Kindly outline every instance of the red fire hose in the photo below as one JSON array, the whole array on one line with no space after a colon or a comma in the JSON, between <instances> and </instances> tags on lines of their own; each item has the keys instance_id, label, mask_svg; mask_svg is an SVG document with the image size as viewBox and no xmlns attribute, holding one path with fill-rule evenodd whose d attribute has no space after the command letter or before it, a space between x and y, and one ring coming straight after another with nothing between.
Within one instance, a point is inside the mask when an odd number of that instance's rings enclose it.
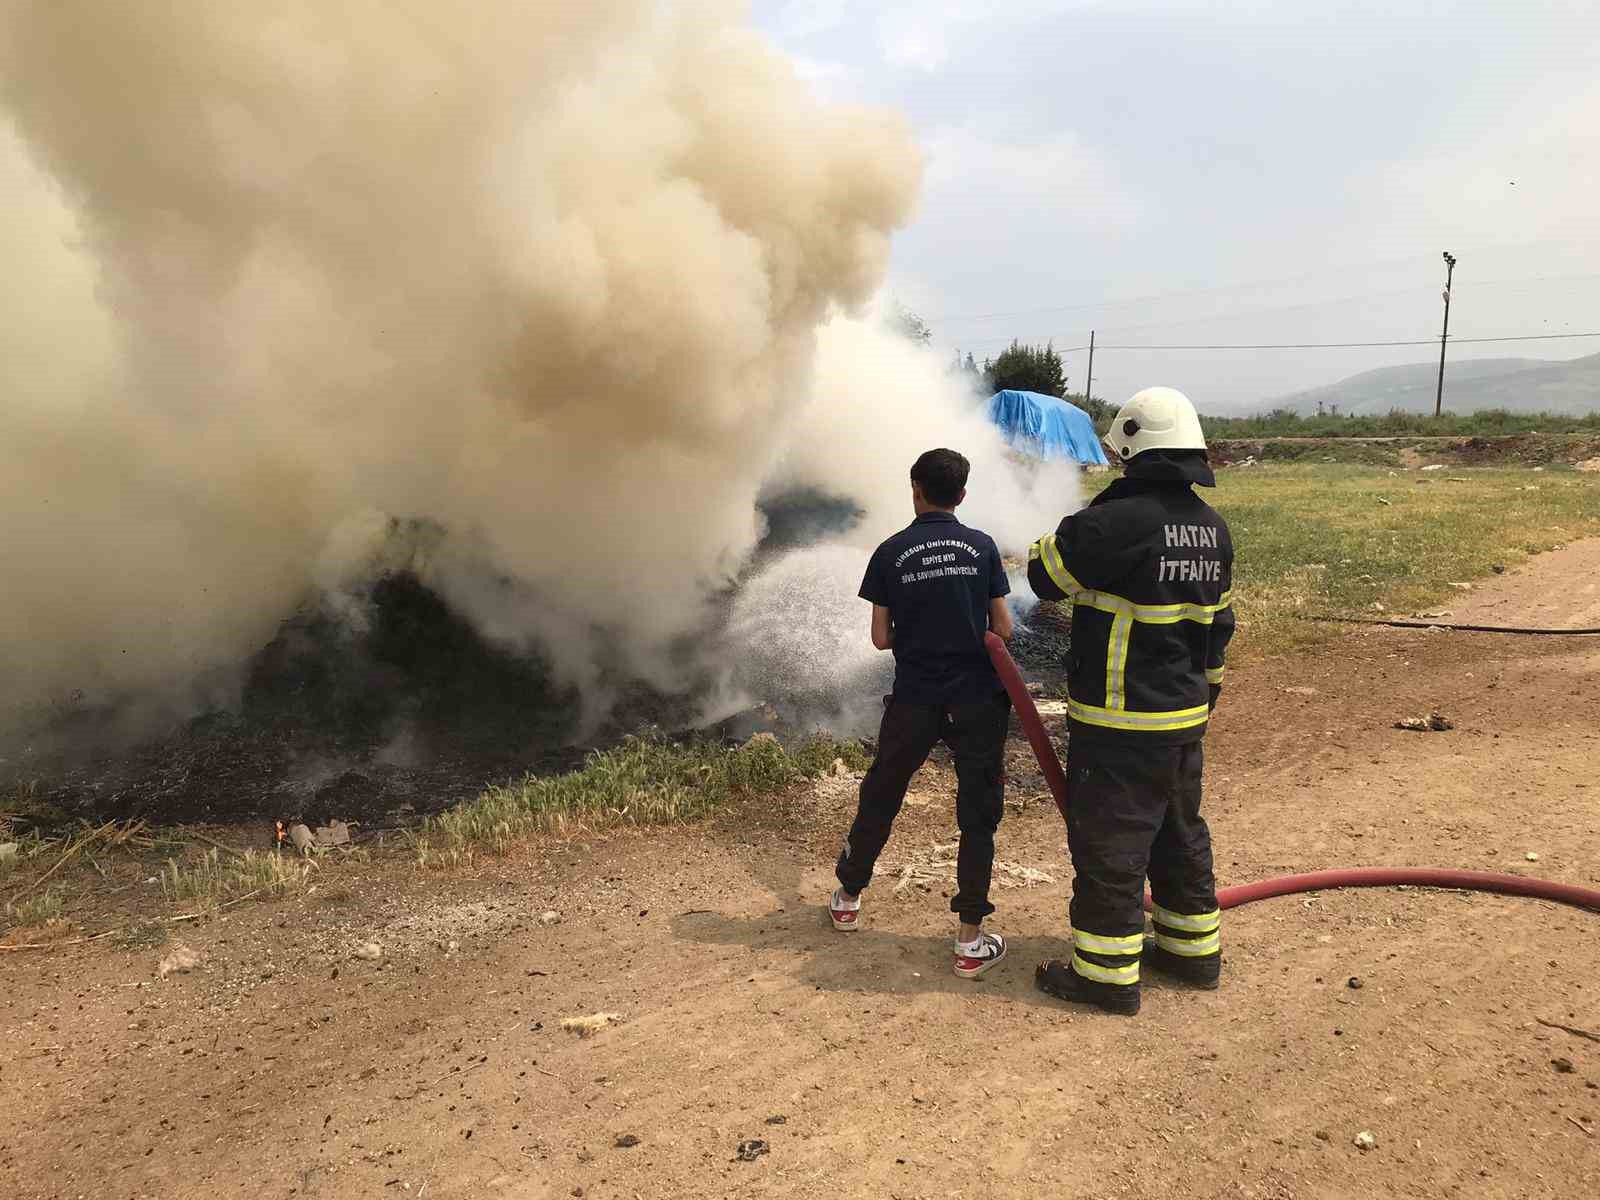
<instances>
[{"instance_id":1,"label":"red fire hose","mask_svg":"<svg viewBox=\"0 0 1600 1200\"><path fill-rule=\"evenodd\" d=\"M1337 888L1409 885L1489 892L1537 898L1600 912L1600 890L1508 874L1433 868L1348 868L1289 875L1221 889L1217 893L1219 908L1228 909L1248 902L1291 894ZM1068 791L1066 778L1037 708L1013 659L1000 638L991 632L985 636L988 653L1013 704L1051 792L1064 819L1067 811Z\"/></svg>"}]
</instances>

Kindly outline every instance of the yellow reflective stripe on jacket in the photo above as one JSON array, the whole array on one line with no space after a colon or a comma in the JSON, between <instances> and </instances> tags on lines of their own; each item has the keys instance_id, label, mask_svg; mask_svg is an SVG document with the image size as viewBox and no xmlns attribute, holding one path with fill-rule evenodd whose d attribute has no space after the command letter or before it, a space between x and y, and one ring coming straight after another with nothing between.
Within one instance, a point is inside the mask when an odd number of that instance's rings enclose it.
<instances>
[{"instance_id":1,"label":"yellow reflective stripe on jacket","mask_svg":"<svg viewBox=\"0 0 1600 1200\"><path fill-rule=\"evenodd\" d=\"M1047 574L1058 587L1069 596L1073 596L1084 591L1083 587L1068 570L1061 556L1056 535L1051 534L1041 538L1030 547L1030 558L1037 556L1044 566Z\"/></svg>"},{"instance_id":2,"label":"yellow reflective stripe on jacket","mask_svg":"<svg viewBox=\"0 0 1600 1200\"><path fill-rule=\"evenodd\" d=\"M1070 963L1073 969L1082 976L1093 981L1121 985L1134 984L1139 982L1139 966L1137 961L1125 967L1113 968L1103 967L1085 960L1075 953Z\"/></svg>"},{"instance_id":3,"label":"yellow reflective stripe on jacket","mask_svg":"<svg viewBox=\"0 0 1600 1200\"><path fill-rule=\"evenodd\" d=\"M1050 577L1065 590L1071 591L1073 603L1109 613L1113 617L1107 639L1104 708L1069 699L1068 716L1082 723L1118 730L1160 732L1179 731L1207 723L1209 706L1163 712L1143 712L1127 710L1126 679L1129 648L1135 623L1171 624L1187 620L1210 626L1217 614L1231 607L1231 589L1223 593L1216 605L1189 604L1142 605L1112 593L1083 589L1061 564L1054 535L1034 543ZM1205 671L1208 684L1222 684L1222 667Z\"/></svg>"},{"instance_id":4,"label":"yellow reflective stripe on jacket","mask_svg":"<svg viewBox=\"0 0 1600 1200\"><path fill-rule=\"evenodd\" d=\"M1141 712L1129 710L1116 710L1088 705L1068 698L1068 716L1082 723L1107 728L1140 731L1166 731L1186 729L1205 724L1209 715L1209 705L1202 705L1194 708L1164 712Z\"/></svg>"},{"instance_id":5,"label":"yellow reflective stripe on jacket","mask_svg":"<svg viewBox=\"0 0 1600 1200\"><path fill-rule=\"evenodd\" d=\"M1084 590L1074 597L1074 602L1116 615L1125 615L1134 621L1153 624L1171 624L1187 619L1203 624L1213 624L1216 614L1231 607L1231 591L1224 593L1216 605L1203 605L1187 603L1168 605L1142 605L1109 592ZM1045 566L1050 569L1047 557Z\"/></svg>"},{"instance_id":6,"label":"yellow reflective stripe on jacket","mask_svg":"<svg viewBox=\"0 0 1600 1200\"><path fill-rule=\"evenodd\" d=\"M1122 710L1126 705L1125 686L1126 670L1130 637L1134 621L1126 613L1119 613L1113 620L1108 641L1106 676L1106 705L1108 709Z\"/></svg>"},{"instance_id":7,"label":"yellow reflective stripe on jacket","mask_svg":"<svg viewBox=\"0 0 1600 1200\"><path fill-rule=\"evenodd\" d=\"M1126 936L1101 936L1073 929L1073 941L1076 949L1109 955L1126 955L1139 953L1143 946L1143 934L1137 934Z\"/></svg>"},{"instance_id":8,"label":"yellow reflective stripe on jacket","mask_svg":"<svg viewBox=\"0 0 1600 1200\"><path fill-rule=\"evenodd\" d=\"M1181 939L1159 933L1155 934L1155 942L1158 947L1171 953L1185 957L1201 957L1220 952L1220 932L1214 932L1196 939Z\"/></svg>"},{"instance_id":9,"label":"yellow reflective stripe on jacket","mask_svg":"<svg viewBox=\"0 0 1600 1200\"><path fill-rule=\"evenodd\" d=\"M1198 914L1180 914L1153 904L1151 914L1154 922L1172 929L1188 932L1205 933L1217 930L1220 925L1220 909L1208 913Z\"/></svg>"}]
</instances>

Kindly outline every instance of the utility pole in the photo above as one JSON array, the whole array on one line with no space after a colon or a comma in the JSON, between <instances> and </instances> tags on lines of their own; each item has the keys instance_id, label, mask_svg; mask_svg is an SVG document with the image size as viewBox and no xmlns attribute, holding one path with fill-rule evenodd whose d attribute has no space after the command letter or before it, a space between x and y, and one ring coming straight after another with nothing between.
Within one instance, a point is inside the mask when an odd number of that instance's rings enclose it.
<instances>
[{"instance_id":1,"label":"utility pole","mask_svg":"<svg viewBox=\"0 0 1600 1200\"><path fill-rule=\"evenodd\" d=\"M1453 268L1457 260L1450 252L1446 251L1442 254L1447 266L1447 282L1443 292L1444 308L1443 328L1441 336L1441 349L1436 398L1435 415L1437 419L1442 414L1442 392L1451 295L1451 283L1453 276Z\"/></svg>"},{"instance_id":2,"label":"utility pole","mask_svg":"<svg viewBox=\"0 0 1600 1200\"><path fill-rule=\"evenodd\" d=\"M1086 385L1084 394L1086 411L1090 406L1092 401L1092 372L1095 342L1095 333L1092 329L1089 351Z\"/></svg>"}]
</instances>

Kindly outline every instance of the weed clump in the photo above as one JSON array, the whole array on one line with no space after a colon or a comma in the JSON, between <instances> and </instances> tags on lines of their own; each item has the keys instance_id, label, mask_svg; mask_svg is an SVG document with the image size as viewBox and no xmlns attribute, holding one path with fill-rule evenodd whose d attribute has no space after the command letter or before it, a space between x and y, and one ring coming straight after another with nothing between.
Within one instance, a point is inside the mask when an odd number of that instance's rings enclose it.
<instances>
[{"instance_id":1,"label":"weed clump","mask_svg":"<svg viewBox=\"0 0 1600 1200\"><path fill-rule=\"evenodd\" d=\"M632 736L614 748L592 752L579 770L553 776L528 776L510 785L489 787L480 797L431 819L414 838L419 865L460 865L479 847L501 853L518 840L537 833L580 825L677 823L701 818L732 800L776 793L799 781L825 774L838 759L854 770L864 769L868 757L859 743L838 741L819 733L790 751L774 738L760 735L735 748L706 743L675 743L658 736Z\"/></svg>"}]
</instances>

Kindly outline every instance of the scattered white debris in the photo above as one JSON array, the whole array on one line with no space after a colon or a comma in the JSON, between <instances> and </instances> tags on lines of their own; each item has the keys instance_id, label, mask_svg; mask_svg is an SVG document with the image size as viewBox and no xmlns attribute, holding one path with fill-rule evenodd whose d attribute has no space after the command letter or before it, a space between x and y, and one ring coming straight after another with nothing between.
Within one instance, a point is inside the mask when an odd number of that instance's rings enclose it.
<instances>
[{"instance_id":1,"label":"scattered white debris","mask_svg":"<svg viewBox=\"0 0 1600 1200\"><path fill-rule=\"evenodd\" d=\"M1437 732L1448 731L1454 728L1453 723L1441 714L1434 712L1426 718L1406 718L1396 722L1394 728L1408 731L1425 732Z\"/></svg>"},{"instance_id":2,"label":"scattered white debris","mask_svg":"<svg viewBox=\"0 0 1600 1200\"><path fill-rule=\"evenodd\" d=\"M1430 472L1442 470L1445 468L1442 464L1434 464L1425 466L1420 469L1425 472Z\"/></svg>"},{"instance_id":3,"label":"scattered white debris","mask_svg":"<svg viewBox=\"0 0 1600 1200\"><path fill-rule=\"evenodd\" d=\"M1053 884L1057 881L1054 876L1044 871L1021 864L997 859L994 864L994 871L1018 881L1024 886L1032 886L1036 884ZM1001 880L1001 886L1006 886L1006 880Z\"/></svg>"},{"instance_id":4,"label":"scattered white debris","mask_svg":"<svg viewBox=\"0 0 1600 1200\"><path fill-rule=\"evenodd\" d=\"M1069 710L1067 702L1059 700L1042 700L1036 702L1035 707L1041 716L1065 716Z\"/></svg>"},{"instance_id":5,"label":"scattered white debris","mask_svg":"<svg viewBox=\"0 0 1600 1200\"><path fill-rule=\"evenodd\" d=\"M586 1038L592 1036L612 1024L621 1020L621 1014L614 1012L599 1012L587 1016L564 1018L560 1023L561 1030L578 1034L578 1036Z\"/></svg>"},{"instance_id":6,"label":"scattered white debris","mask_svg":"<svg viewBox=\"0 0 1600 1200\"><path fill-rule=\"evenodd\" d=\"M902 896L912 888L917 887L924 891L931 891L934 884L944 882L948 876L914 864L906 864L901 868L900 875L892 890L894 896Z\"/></svg>"},{"instance_id":7,"label":"scattered white debris","mask_svg":"<svg viewBox=\"0 0 1600 1200\"><path fill-rule=\"evenodd\" d=\"M1447 585L1458 590L1469 591L1473 589L1473 584L1466 582L1451 582Z\"/></svg>"},{"instance_id":8,"label":"scattered white debris","mask_svg":"<svg viewBox=\"0 0 1600 1200\"><path fill-rule=\"evenodd\" d=\"M893 889L895 896L903 896L914 888L929 892L936 886L954 881L957 864L955 857L960 843L953 843L932 845L927 859L910 861L897 868L889 867L880 868L885 874L897 870L898 877ZM994 881L999 887L1014 888L1057 883L1056 878L1048 872L1020 863L997 859L993 865Z\"/></svg>"},{"instance_id":9,"label":"scattered white debris","mask_svg":"<svg viewBox=\"0 0 1600 1200\"><path fill-rule=\"evenodd\" d=\"M1377 1148L1377 1139L1372 1132L1364 1130L1356 1134L1353 1140L1356 1147L1364 1152Z\"/></svg>"},{"instance_id":10,"label":"scattered white debris","mask_svg":"<svg viewBox=\"0 0 1600 1200\"><path fill-rule=\"evenodd\" d=\"M179 943L157 965L157 975L163 979L174 973L187 973L199 965L201 958L199 954L186 946Z\"/></svg>"},{"instance_id":11,"label":"scattered white debris","mask_svg":"<svg viewBox=\"0 0 1600 1200\"><path fill-rule=\"evenodd\" d=\"M1540 860L1540 856L1537 852L1529 851L1524 855L1527 862L1536 862Z\"/></svg>"},{"instance_id":12,"label":"scattered white debris","mask_svg":"<svg viewBox=\"0 0 1600 1200\"><path fill-rule=\"evenodd\" d=\"M538 919L539 925L547 927L557 925L562 919L561 914L554 910L546 910L539 915Z\"/></svg>"},{"instance_id":13,"label":"scattered white debris","mask_svg":"<svg viewBox=\"0 0 1600 1200\"><path fill-rule=\"evenodd\" d=\"M354 957L368 961L378 961L382 959L384 954L382 946L376 942L369 941L357 944L352 951Z\"/></svg>"},{"instance_id":14,"label":"scattered white debris","mask_svg":"<svg viewBox=\"0 0 1600 1200\"><path fill-rule=\"evenodd\" d=\"M1289 686L1281 689L1285 694L1307 697L1317 695L1317 689L1309 686Z\"/></svg>"}]
</instances>

